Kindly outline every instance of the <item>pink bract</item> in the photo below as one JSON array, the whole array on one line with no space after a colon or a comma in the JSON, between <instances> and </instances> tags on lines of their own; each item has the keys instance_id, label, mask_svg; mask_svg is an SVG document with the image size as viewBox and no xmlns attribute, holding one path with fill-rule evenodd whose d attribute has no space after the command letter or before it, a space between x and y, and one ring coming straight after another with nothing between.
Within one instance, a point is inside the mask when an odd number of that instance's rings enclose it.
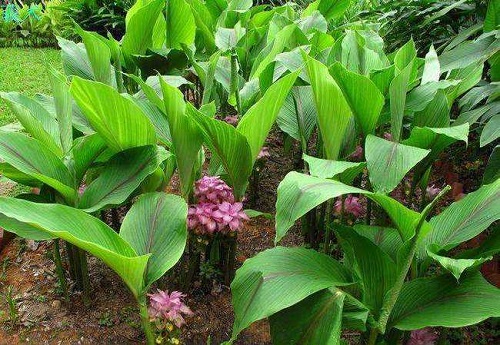
<instances>
[{"instance_id":1,"label":"pink bract","mask_svg":"<svg viewBox=\"0 0 500 345\"><path fill-rule=\"evenodd\" d=\"M194 313L183 303L182 298L186 296L178 291L174 291L170 294L166 291L157 290L157 293L149 294L150 300L149 314L152 319L162 319L173 323L179 328L185 324L184 315L190 316Z\"/></svg>"},{"instance_id":2,"label":"pink bract","mask_svg":"<svg viewBox=\"0 0 500 345\"><path fill-rule=\"evenodd\" d=\"M344 203L344 212L348 214L352 214L355 217L361 217L364 213L364 209L360 202L358 197L355 197L351 195L349 195L345 198ZM334 206L334 209L336 214L340 214L342 209L342 202L341 200L337 200Z\"/></svg>"},{"instance_id":3,"label":"pink bract","mask_svg":"<svg viewBox=\"0 0 500 345\"><path fill-rule=\"evenodd\" d=\"M407 344L408 345L434 345L435 343L438 339L438 333L434 332L432 328L423 328L423 329L411 331L410 339Z\"/></svg>"}]
</instances>

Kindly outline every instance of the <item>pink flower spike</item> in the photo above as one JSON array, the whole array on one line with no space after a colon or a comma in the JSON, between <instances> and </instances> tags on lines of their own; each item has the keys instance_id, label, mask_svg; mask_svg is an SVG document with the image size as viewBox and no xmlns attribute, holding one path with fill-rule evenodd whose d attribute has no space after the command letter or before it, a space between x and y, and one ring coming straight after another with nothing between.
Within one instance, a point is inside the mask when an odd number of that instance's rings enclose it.
<instances>
[{"instance_id":1,"label":"pink flower spike","mask_svg":"<svg viewBox=\"0 0 500 345\"><path fill-rule=\"evenodd\" d=\"M411 332L410 339L407 344L408 345L434 345L435 343L438 339L438 334L430 328L422 328L424 329L415 330Z\"/></svg>"},{"instance_id":2,"label":"pink flower spike","mask_svg":"<svg viewBox=\"0 0 500 345\"><path fill-rule=\"evenodd\" d=\"M152 319L162 319L174 323L179 328L186 323L182 315L190 316L194 313L183 303L182 299L185 295L177 291L173 291L169 296L168 291L157 290L157 293L153 294L147 294L150 298L150 306L148 311Z\"/></svg>"},{"instance_id":3,"label":"pink flower spike","mask_svg":"<svg viewBox=\"0 0 500 345\"><path fill-rule=\"evenodd\" d=\"M358 145L353 153L350 154L349 157L356 160L361 160L363 156L363 148L359 145Z\"/></svg>"},{"instance_id":4,"label":"pink flower spike","mask_svg":"<svg viewBox=\"0 0 500 345\"><path fill-rule=\"evenodd\" d=\"M426 187L426 198L430 201L432 201L441 191L441 189L436 187L433 185Z\"/></svg>"},{"instance_id":5,"label":"pink flower spike","mask_svg":"<svg viewBox=\"0 0 500 345\"><path fill-rule=\"evenodd\" d=\"M235 115L231 115L233 116L227 116L222 120L225 122L231 125L236 126L238 124L239 120L239 118Z\"/></svg>"},{"instance_id":6,"label":"pink flower spike","mask_svg":"<svg viewBox=\"0 0 500 345\"><path fill-rule=\"evenodd\" d=\"M384 132L383 136L384 138L385 139L389 141L392 141L393 138L391 133L387 132Z\"/></svg>"},{"instance_id":7,"label":"pink flower spike","mask_svg":"<svg viewBox=\"0 0 500 345\"><path fill-rule=\"evenodd\" d=\"M257 160L262 159L268 157L270 157L269 148L264 146L260 151L257 157Z\"/></svg>"},{"instance_id":8,"label":"pink flower spike","mask_svg":"<svg viewBox=\"0 0 500 345\"><path fill-rule=\"evenodd\" d=\"M344 211L346 214L350 214L357 218L361 217L364 213L364 209L360 202L358 197L355 197L351 195L349 195L345 198L344 203ZM336 214L340 214L342 210L342 203L341 199L340 199L335 202L334 206L334 210Z\"/></svg>"}]
</instances>

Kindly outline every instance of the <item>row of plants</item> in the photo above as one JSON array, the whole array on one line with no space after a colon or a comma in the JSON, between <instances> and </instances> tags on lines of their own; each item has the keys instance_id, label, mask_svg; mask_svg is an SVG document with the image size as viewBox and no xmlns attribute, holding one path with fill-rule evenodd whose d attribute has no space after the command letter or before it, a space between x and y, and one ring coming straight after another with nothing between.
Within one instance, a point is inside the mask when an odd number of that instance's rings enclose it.
<instances>
[{"instance_id":1,"label":"row of plants","mask_svg":"<svg viewBox=\"0 0 500 345\"><path fill-rule=\"evenodd\" d=\"M67 20L62 20L62 14L55 8L60 4L61 0L55 0L47 1L44 6L42 3L19 3L10 0L0 5L0 47L36 47L57 46L57 41L55 35L60 35L59 30L64 27L70 28L72 24Z\"/></svg>"},{"instance_id":2,"label":"row of plants","mask_svg":"<svg viewBox=\"0 0 500 345\"><path fill-rule=\"evenodd\" d=\"M350 2L314 1L303 9L292 4L271 7L242 0L206 2L196 0L137 0L126 15L123 40L75 27L82 43L58 38L65 74L48 67L54 96L39 95L31 98L15 92L0 94L16 116L24 131L0 131L1 174L38 192L0 198L0 226L25 238L54 241L54 256L61 285L69 298L63 260L68 260L70 276L87 301L91 295L86 253L97 256L120 276L137 300L148 344L176 342L188 310L178 292L153 294L148 311L147 293L165 273L185 291L207 266L220 273L209 276L231 284L235 320L231 342L253 322L268 317L274 344L339 344L343 330L356 330L366 344L406 342L411 331L434 327L462 327L500 316L499 291L482 277L477 268L498 253L499 184L498 149L494 149L480 188L445 208L444 199L449 187L438 190L429 184L434 164L451 145L467 144L471 129L480 133L480 145L492 147L498 142L498 75L500 47L498 1L490 1L479 37L458 35L438 54L433 46L420 58L413 39L389 53L375 28L338 27L331 25L344 16ZM258 205L259 172L265 168L266 140L275 124L298 149L298 167L280 183L276 205L276 246L249 259L234 273L237 236L244 228L244 221L262 213L243 209L243 203ZM277 245L299 219L305 246L290 248ZM105 224L103 214L125 204L129 209L122 223ZM460 244L484 232L490 236L479 248L459 252ZM175 174L180 180L179 196L163 192ZM404 199L391 193L407 183ZM61 257L61 239L67 257Z\"/></svg>"}]
</instances>

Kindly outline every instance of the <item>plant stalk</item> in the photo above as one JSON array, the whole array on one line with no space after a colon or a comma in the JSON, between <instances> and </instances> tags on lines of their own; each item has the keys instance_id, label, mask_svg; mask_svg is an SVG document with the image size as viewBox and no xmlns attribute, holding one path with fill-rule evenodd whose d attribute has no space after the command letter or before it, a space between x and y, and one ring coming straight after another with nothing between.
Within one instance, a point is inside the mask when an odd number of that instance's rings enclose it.
<instances>
[{"instance_id":1,"label":"plant stalk","mask_svg":"<svg viewBox=\"0 0 500 345\"><path fill-rule=\"evenodd\" d=\"M69 296L68 287L62 264L62 262L60 252L59 239L55 239L54 242L54 260L56 267L56 273L58 277L62 291L64 296L65 302L69 302Z\"/></svg>"},{"instance_id":2,"label":"plant stalk","mask_svg":"<svg viewBox=\"0 0 500 345\"><path fill-rule=\"evenodd\" d=\"M151 327L151 323L149 317L148 311L146 303L144 296L139 302L138 300L140 314L141 318L142 327L146 337L146 341L147 345L155 345L155 337Z\"/></svg>"}]
</instances>

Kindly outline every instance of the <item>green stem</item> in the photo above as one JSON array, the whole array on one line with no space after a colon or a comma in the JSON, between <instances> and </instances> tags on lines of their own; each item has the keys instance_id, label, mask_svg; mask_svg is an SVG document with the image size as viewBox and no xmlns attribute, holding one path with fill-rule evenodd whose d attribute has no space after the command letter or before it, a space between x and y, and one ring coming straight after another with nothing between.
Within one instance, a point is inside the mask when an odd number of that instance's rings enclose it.
<instances>
[{"instance_id":1,"label":"green stem","mask_svg":"<svg viewBox=\"0 0 500 345\"><path fill-rule=\"evenodd\" d=\"M390 291L388 298L385 299L380 314L378 325L378 329L383 335L385 332L389 318L402 288L411 266L413 262L419 240L420 231L429 213L437 203L451 188L450 186L446 186L439 194L424 210L420 215L419 221L415 229L415 234L411 240L409 249L400 271L393 286Z\"/></svg>"},{"instance_id":2,"label":"green stem","mask_svg":"<svg viewBox=\"0 0 500 345\"><path fill-rule=\"evenodd\" d=\"M332 199L331 199L327 201L326 210L325 232L324 252L328 255L330 251L331 231L330 226L332 210Z\"/></svg>"},{"instance_id":3,"label":"green stem","mask_svg":"<svg viewBox=\"0 0 500 345\"><path fill-rule=\"evenodd\" d=\"M82 292L83 302L85 306L89 306L91 304L90 299L90 280L89 276L87 260L85 251L79 248L77 248L77 254L79 259L80 265L80 271L82 287Z\"/></svg>"},{"instance_id":4,"label":"green stem","mask_svg":"<svg viewBox=\"0 0 500 345\"><path fill-rule=\"evenodd\" d=\"M142 298L142 301L138 301L141 319L142 326L146 337L146 341L147 345L154 345L155 343L155 336L152 330L147 307L146 304L145 298Z\"/></svg>"},{"instance_id":5,"label":"green stem","mask_svg":"<svg viewBox=\"0 0 500 345\"><path fill-rule=\"evenodd\" d=\"M367 344L370 345L374 345L376 344L379 332L377 328L372 328L371 330Z\"/></svg>"},{"instance_id":6,"label":"green stem","mask_svg":"<svg viewBox=\"0 0 500 345\"><path fill-rule=\"evenodd\" d=\"M238 57L237 55L234 51L231 55L231 75L230 94L234 94L236 102L238 117L239 117L243 116L240 97L238 81Z\"/></svg>"},{"instance_id":7,"label":"green stem","mask_svg":"<svg viewBox=\"0 0 500 345\"><path fill-rule=\"evenodd\" d=\"M65 301L68 302L69 300L69 296L68 287L66 279L63 268L62 263L60 252L59 239L55 239L54 242L54 260L56 267L56 274L57 274L64 297Z\"/></svg>"}]
</instances>

